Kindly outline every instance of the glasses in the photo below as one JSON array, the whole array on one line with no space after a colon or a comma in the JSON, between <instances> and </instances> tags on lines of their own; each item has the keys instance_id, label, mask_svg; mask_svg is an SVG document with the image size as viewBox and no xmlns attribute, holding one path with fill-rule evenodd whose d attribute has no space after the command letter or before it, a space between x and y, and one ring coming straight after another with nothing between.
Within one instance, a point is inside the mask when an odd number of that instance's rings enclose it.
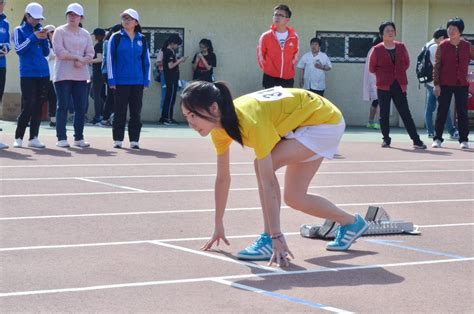
<instances>
[{"instance_id":1,"label":"glasses","mask_svg":"<svg viewBox=\"0 0 474 314\"><path fill-rule=\"evenodd\" d=\"M279 14L275 13L274 15L273 13L273 17L283 18L287 18L288 17L282 14Z\"/></svg>"},{"instance_id":2,"label":"glasses","mask_svg":"<svg viewBox=\"0 0 474 314\"><path fill-rule=\"evenodd\" d=\"M133 18L127 15L126 15L122 17L122 20L125 21L130 21L135 20Z\"/></svg>"}]
</instances>

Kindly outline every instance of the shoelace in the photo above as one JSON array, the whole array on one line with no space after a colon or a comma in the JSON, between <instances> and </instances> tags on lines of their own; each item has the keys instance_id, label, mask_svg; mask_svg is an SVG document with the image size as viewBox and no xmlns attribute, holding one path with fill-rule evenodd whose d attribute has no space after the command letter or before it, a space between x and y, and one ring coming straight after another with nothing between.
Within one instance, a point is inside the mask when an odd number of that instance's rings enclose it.
<instances>
[{"instance_id":1,"label":"shoelace","mask_svg":"<svg viewBox=\"0 0 474 314\"><path fill-rule=\"evenodd\" d=\"M343 226L338 226L338 227L336 231L336 235L335 242L340 242L340 241L345 233L346 228Z\"/></svg>"},{"instance_id":2,"label":"shoelace","mask_svg":"<svg viewBox=\"0 0 474 314\"><path fill-rule=\"evenodd\" d=\"M265 237L260 236L251 246L251 248L255 249L256 248L261 247L263 246L265 241L264 238Z\"/></svg>"}]
</instances>

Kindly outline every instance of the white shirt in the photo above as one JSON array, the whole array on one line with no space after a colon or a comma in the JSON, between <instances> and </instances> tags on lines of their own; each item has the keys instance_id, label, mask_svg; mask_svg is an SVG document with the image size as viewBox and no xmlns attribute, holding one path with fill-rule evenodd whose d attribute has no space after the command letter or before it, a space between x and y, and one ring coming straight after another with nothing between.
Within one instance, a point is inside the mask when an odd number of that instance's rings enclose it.
<instances>
[{"instance_id":1,"label":"white shirt","mask_svg":"<svg viewBox=\"0 0 474 314\"><path fill-rule=\"evenodd\" d=\"M297 67L304 70L304 88L308 90L311 89L320 91L325 90L325 71L324 71L315 67L316 60L319 60L322 66L326 66L332 69L332 65L328 56L324 53L320 51L315 57L311 50L301 57L300 61L298 62Z\"/></svg>"},{"instance_id":2,"label":"white shirt","mask_svg":"<svg viewBox=\"0 0 474 314\"><path fill-rule=\"evenodd\" d=\"M280 44L281 48L284 48L285 43L287 38L288 38L288 31L286 31L282 33L278 32L276 32L276 35Z\"/></svg>"}]
</instances>

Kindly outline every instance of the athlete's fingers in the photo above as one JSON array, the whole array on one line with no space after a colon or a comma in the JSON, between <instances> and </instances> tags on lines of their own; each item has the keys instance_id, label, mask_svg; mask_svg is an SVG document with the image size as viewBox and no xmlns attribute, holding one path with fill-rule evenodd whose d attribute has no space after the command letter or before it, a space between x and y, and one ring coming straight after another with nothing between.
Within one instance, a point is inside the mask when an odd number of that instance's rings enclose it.
<instances>
[{"instance_id":1,"label":"athlete's fingers","mask_svg":"<svg viewBox=\"0 0 474 314\"><path fill-rule=\"evenodd\" d=\"M226 245L230 245L230 243L227 238L223 237L225 238L222 238L224 242Z\"/></svg>"}]
</instances>

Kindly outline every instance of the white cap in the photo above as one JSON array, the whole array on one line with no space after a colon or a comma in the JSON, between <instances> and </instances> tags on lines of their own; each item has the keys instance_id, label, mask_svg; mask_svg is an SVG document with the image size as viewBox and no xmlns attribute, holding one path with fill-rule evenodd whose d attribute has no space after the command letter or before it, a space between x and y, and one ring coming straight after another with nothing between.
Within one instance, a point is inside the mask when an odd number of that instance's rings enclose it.
<instances>
[{"instance_id":1,"label":"white cap","mask_svg":"<svg viewBox=\"0 0 474 314\"><path fill-rule=\"evenodd\" d=\"M33 2L27 5L25 9L25 13L27 13L32 17L35 19L44 19L43 12L43 8L39 3Z\"/></svg>"},{"instance_id":2,"label":"white cap","mask_svg":"<svg viewBox=\"0 0 474 314\"><path fill-rule=\"evenodd\" d=\"M84 12L83 8L80 4L76 3L71 3L73 4L69 4L66 11L66 14L70 12L72 12L80 16L84 16Z\"/></svg>"},{"instance_id":3,"label":"white cap","mask_svg":"<svg viewBox=\"0 0 474 314\"><path fill-rule=\"evenodd\" d=\"M130 8L124 11L120 14L120 17L123 17L124 15L128 15L139 22L139 15L137 11L133 9Z\"/></svg>"}]
</instances>

